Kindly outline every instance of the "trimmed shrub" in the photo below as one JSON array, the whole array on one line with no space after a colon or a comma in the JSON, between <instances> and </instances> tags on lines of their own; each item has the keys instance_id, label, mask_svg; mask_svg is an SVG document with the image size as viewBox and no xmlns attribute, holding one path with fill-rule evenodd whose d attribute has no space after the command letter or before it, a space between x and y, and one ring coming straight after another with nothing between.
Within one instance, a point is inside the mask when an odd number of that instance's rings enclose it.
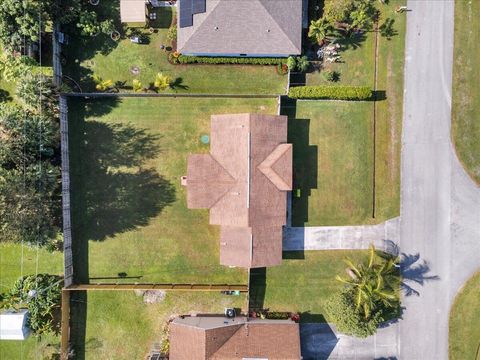
<instances>
[{"instance_id":1,"label":"trimmed shrub","mask_svg":"<svg viewBox=\"0 0 480 360\"><path fill-rule=\"evenodd\" d=\"M345 100L367 100L372 98L372 91L369 87L363 86L300 86L290 88L288 95L290 98L301 99L322 99Z\"/></svg>"},{"instance_id":2,"label":"trimmed shrub","mask_svg":"<svg viewBox=\"0 0 480 360\"><path fill-rule=\"evenodd\" d=\"M339 81L340 77L340 73L337 71L328 70L324 70L322 73L323 77L326 81L333 82L335 82Z\"/></svg>"},{"instance_id":3,"label":"trimmed shrub","mask_svg":"<svg viewBox=\"0 0 480 360\"><path fill-rule=\"evenodd\" d=\"M264 58L242 57L213 57L193 56L179 55L177 58L178 63L183 64L240 64L263 65L273 65L284 64L287 60L284 58Z\"/></svg>"},{"instance_id":4,"label":"trimmed shrub","mask_svg":"<svg viewBox=\"0 0 480 360\"><path fill-rule=\"evenodd\" d=\"M287 64L289 70L294 71L297 66L297 61L296 57L291 56L289 57L288 57L287 61L286 65Z\"/></svg>"},{"instance_id":5,"label":"trimmed shrub","mask_svg":"<svg viewBox=\"0 0 480 360\"><path fill-rule=\"evenodd\" d=\"M378 327L384 319L383 318L380 312L376 312L371 315L370 318L366 319L361 315L360 311L355 308L355 300L350 292L344 290L344 291L334 295L325 303L325 311L329 320L335 324L338 331L347 335L363 338L370 336L376 333Z\"/></svg>"}]
</instances>

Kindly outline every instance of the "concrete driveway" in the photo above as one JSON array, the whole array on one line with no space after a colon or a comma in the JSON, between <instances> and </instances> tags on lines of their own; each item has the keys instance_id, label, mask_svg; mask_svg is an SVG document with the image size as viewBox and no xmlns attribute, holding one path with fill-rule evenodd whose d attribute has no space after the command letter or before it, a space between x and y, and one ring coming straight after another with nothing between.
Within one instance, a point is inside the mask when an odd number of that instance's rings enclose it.
<instances>
[{"instance_id":1,"label":"concrete driveway","mask_svg":"<svg viewBox=\"0 0 480 360\"><path fill-rule=\"evenodd\" d=\"M407 18L404 111L402 157L401 202L401 251L407 255L403 271L411 287L409 295L404 295L403 302L405 307L404 320L399 323L400 333L399 358L411 360L437 360L448 359L448 320L450 307L459 288L480 266L480 190L465 173L456 156L450 139L454 6L452 1L436 1L408 1L409 12Z\"/></svg>"}]
</instances>

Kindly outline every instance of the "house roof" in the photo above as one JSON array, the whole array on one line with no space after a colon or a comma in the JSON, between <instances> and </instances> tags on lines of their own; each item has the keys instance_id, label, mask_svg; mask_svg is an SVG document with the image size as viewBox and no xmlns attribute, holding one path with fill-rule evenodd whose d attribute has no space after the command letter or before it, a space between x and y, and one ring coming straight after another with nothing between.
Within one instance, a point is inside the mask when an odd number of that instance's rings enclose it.
<instances>
[{"instance_id":1,"label":"house roof","mask_svg":"<svg viewBox=\"0 0 480 360\"><path fill-rule=\"evenodd\" d=\"M282 259L282 227L286 222L286 191L292 190L292 145L287 143L287 118L283 116L248 114L237 114L233 115L214 115L211 119L211 145L210 154L189 155L187 169L187 208L210 208L210 224L221 225L220 244L220 261L222 265L248 267L262 267L280 264Z\"/></svg>"},{"instance_id":2,"label":"house roof","mask_svg":"<svg viewBox=\"0 0 480 360\"><path fill-rule=\"evenodd\" d=\"M239 318L233 320L222 317L188 317L175 319L170 325L170 360L204 360L256 358L280 359L287 360L300 359L300 344L299 325L290 320L267 320Z\"/></svg>"},{"instance_id":3,"label":"house roof","mask_svg":"<svg viewBox=\"0 0 480 360\"><path fill-rule=\"evenodd\" d=\"M145 0L120 0L120 14L121 22L128 23L142 22L146 22L146 5Z\"/></svg>"},{"instance_id":4,"label":"house roof","mask_svg":"<svg viewBox=\"0 0 480 360\"><path fill-rule=\"evenodd\" d=\"M220 0L206 0L206 12L193 14L193 25L184 27L179 26L177 47L179 52L187 54L250 54L286 56L301 53L302 24L302 0L256 0L242 1ZM180 0L178 7L187 6L187 0Z\"/></svg>"}]
</instances>

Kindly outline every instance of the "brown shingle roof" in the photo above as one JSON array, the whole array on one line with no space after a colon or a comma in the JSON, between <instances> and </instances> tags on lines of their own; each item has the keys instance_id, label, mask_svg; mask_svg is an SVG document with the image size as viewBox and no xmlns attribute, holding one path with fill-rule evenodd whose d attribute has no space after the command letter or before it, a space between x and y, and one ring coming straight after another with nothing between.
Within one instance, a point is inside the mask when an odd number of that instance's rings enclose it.
<instances>
[{"instance_id":1,"label":"brown shingle roof","mask_svg":"<svg viewBox=\"0 0 480 360\"><path fill-rule=\"evenodd\" d=\"M255 0L243 1L221 0L206 0L206 12L193 15L193 26L185 27L178 27L178 51L187 54L228 54L233 55L238 54L261 55L284 56L301 54L302 22L302 0ZM184 0L180 0L179 6L181 7Z\"/></svg>"},{"instance_id":2,"label":"brown shingle roof","mask_svg":"<svg viewBox=\"0 0 480 360\"><path fill-rule=\"evenodd\" d=\"M170 360L203 360L207 359L220 360L250 358L267 358L271 360L289 360L300 359L300 344L299 325L289 320L262 320L254 319L247 322L245 318L237 318L234 322L228 319L227 324L223 324L225 318L217 317L189 317L182 319L177 318L170 325Z\"/></svg>"},{"instance_id":3,"label":"brown shingle roof","mask_svg":"<svg viewBox=\"0 0 480 360\"><path fill-rule=\"evenodd\" d=\"M286 221L286 192L292 188L292 145L287 143L287 118L283 116L248 114L237 114L233 115L213 115L211 121L211 148L210 155L190 155L188 159L187 182L187 204L189 208L210 208L210 223L222 226L220 240L220 261L222 265L248 267L263 267L281 264L282 257L282 227Z\"/></svg>"}]
</instances>

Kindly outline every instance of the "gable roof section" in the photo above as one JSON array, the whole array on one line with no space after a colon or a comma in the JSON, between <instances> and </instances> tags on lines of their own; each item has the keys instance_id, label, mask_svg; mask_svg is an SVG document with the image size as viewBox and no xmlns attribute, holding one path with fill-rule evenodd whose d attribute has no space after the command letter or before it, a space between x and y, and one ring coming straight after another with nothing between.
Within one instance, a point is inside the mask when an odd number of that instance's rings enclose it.
<instances>
[{"instance_id":1,"label":"gable roof section","mask_svg":"<svg viewBox=\"0 0 480 360\"><path fill-rule=\"evenodd\" d=\"M281 116L251 114L213 115L211 119L211 146L210 155L191 155L188 160L187 179L187 204L189 208L210 208L210 224L221 225L220 240L220 263L227 266L254 267L272 266L280 264L282 259L282 228L286 221L286 192L292 189L292 145L287 143L287 117Z\"/></svg>"},{"instance_id":2,"label":"gable roof section","mask_svg":"<svg viewBox=\"0 0 480 360\"><path fill-rule=\"evenodd\" d=\"M242 1L220 0L207 0L205 13L193 14L193 25L188 27L178 27L178 51L188 54L250 54L287 56L301 53L302 21L302 0L256 0ZM180 0L180 8L184 0Z\"/></svg>"},{"instance_id":3,"label":"gable roof section","mask_svg":"<svg viewBox=\"0 0 480 360\"><path fill-rule=\"evenodd\" d=\"M170 360L177 360L234 359L253 358L261 358L291 360L301 358L300 351L300 342L299 325L290 320L266 320L239 318L232 320L221 317L205 317L194 317L176 318L170 325Z\"/></svg>"}]
</instances>

